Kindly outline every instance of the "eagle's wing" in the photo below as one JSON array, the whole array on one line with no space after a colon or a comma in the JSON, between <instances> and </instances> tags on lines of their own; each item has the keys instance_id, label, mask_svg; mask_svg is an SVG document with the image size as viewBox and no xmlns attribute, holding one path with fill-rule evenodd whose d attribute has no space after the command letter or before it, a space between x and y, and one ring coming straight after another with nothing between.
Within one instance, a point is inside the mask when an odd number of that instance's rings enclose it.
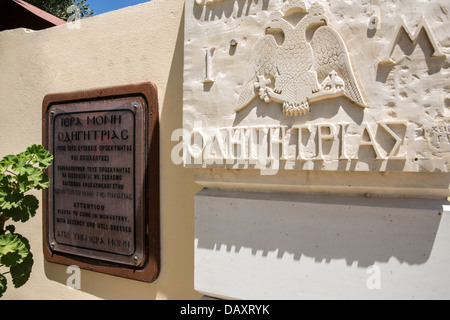
<instances>
[{"instance_id":1,"label":"eagle's wing","mask_svg":"<svg viewBox=\"0 0 450 320\"><path fill-rule=\"evenodd\" d=\"M366 104L356 81L345 44L340 35L332 28L328 26L322 26L316 30L311 40L311 45L313 49L315 57L315 64L319 82L321 83L333 70L337 72L340 77L345 81L345 95L350 99L361 106L366 107Z\"/></svg>"},{"instance_id":2,"label":"eagle's wing","mask_svg":"<svg viewBox=\"0 0 450 320\"><path fill-rule=\"evenodd\" d=\"M257 91L254 85L258 78L258 76L267 76L275 78L279 75L277 64L277 52L280 47L273 36L269 35L265 35L257 41L256 45L255 45L251 60L247 70L245 82L236 106L235 111L236 112L240 111L249 105L251 101L255 98Z\"/></svg>"}]
</instances>

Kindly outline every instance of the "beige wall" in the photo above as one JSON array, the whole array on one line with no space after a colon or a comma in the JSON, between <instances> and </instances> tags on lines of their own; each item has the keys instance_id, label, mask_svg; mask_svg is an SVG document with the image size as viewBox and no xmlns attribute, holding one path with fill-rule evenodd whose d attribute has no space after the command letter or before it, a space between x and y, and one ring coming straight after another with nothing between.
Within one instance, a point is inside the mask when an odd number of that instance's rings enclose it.
<instances>
[{"instance_id":1,"label":"beige wall","mask_svg":"<svg viewBox=\"0 0 450 320\"><path fill-rule=\"evenodd\" d=\"M30 281L22 288L15 290L9 280L9 289L3 298L11 299L198 299L202 295L193 289L193 275L194 223L193 206L194 196L200 189L194 182L192 170L174 165L171 160L171 151L176 142L171 142L171 133L178 128L182 128L183 50L184 35L183 0L153 0L144 4L82 20L81 29L71 29L61 26L37 32L21 29L0 32L0 157L21 152L29 145L41 142L42 127L41 123L42 101L47 93L68 92L86 89L151 81L158 85L161 127L161 272L157 281L151 284L133 281L86 271L81 272L81 290L69 289L66 285L67 278L66 267L44 262L42 251L42 215L40 211L32 221L18 226L17 230L30 240L35 261ZM36 193L40 200L42 194Z\"/></svg>"}]
</instances>

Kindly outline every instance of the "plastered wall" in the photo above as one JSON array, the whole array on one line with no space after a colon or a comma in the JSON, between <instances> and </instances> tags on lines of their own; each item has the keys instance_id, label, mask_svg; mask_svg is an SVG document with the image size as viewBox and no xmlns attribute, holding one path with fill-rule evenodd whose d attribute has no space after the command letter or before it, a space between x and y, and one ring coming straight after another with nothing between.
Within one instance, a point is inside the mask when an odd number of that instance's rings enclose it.
<instances>
[{"instance_id":1,"label":"plastered wall","mask_svg":"<svg viewBox=\"0 0 450 320\"><path fill-rule=\"evenodd\" d=\"M182 125L183 45L184 39L183 0L154 0L146 3L82 20L79 29L71 29L64 25L38 32L22 29L0 32L0 157L21 152L31 144L42 143L42 100L46 94L152 81L157 85L159 92L161 147L161 271L158 281L150 284L133 281L86 271L81 271L81 290L70 289L65 285L69 276L66 267L45 262L42 252L42 212L26 224L17 225L17 231L29 239L34 257L33 271L30 280L23 288L13 289L11 282L3 299L197 299L203 295L193 290L194 260L193 254L194 240L194 196L200 189L194 182L192 170L174 165L171 160L172 143L170 134ZM36 196L42 200L41 193L35 192Z\"/></svg>"}]
</instances>

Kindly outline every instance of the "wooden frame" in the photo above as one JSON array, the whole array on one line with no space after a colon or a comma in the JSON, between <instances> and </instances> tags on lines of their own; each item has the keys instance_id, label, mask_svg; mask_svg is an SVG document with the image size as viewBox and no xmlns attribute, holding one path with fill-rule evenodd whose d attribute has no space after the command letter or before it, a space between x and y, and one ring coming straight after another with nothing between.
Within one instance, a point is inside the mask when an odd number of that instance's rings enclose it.
<instances>
[{"instance_id":1,"label":"wooden frame","mask_svg":"<svg viewBox=\"0 0 450 320\"><path fill-rule=\"evenodd\" d=\"M51 113L51 108L62 107L67 104L101 101L107 102L114 99L133 98L142 101L146 144L145 144L144 193L142 198L145 215L144 237L145 241L144 247L145 253L143 262L136 266L132 266L79 255L70 254L53 250L49 240L49 190L43 191L43 249L45 258L48 262L66 265L75 265L83 269L146 282L152 282L157 279L160 269L160 224L159 218L160 212L160 178L159 174L160 164L158 96L156 85L148 82L137 84L94 89L83 91L50 94L45 97L43 103L43 145L47 150L49 145L49 129Z\"/></svg>"}]
</instances>

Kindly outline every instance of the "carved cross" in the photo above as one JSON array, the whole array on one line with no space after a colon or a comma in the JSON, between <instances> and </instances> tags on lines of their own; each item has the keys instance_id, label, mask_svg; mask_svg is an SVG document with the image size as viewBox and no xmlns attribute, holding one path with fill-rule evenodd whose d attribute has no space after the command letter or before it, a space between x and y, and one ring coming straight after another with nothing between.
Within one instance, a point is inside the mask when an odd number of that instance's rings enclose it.
<instances>
[{"instance_id":1,"label":"carved cross","mask_svg":"<svg viewBox=\"0 0 450 320\"><path fill-rule=\"evenodd\" d=\"M256 83L254 85L255 89L259 89L259 94L261 99L268 103L271 101L271 98L269 97L267 89L268 89L268 85L269 85L272 83L270 79L266 79L265 76L261 75L262 76L258 76L258 82L254 82Z\"/></svg>"}]
</instances>

